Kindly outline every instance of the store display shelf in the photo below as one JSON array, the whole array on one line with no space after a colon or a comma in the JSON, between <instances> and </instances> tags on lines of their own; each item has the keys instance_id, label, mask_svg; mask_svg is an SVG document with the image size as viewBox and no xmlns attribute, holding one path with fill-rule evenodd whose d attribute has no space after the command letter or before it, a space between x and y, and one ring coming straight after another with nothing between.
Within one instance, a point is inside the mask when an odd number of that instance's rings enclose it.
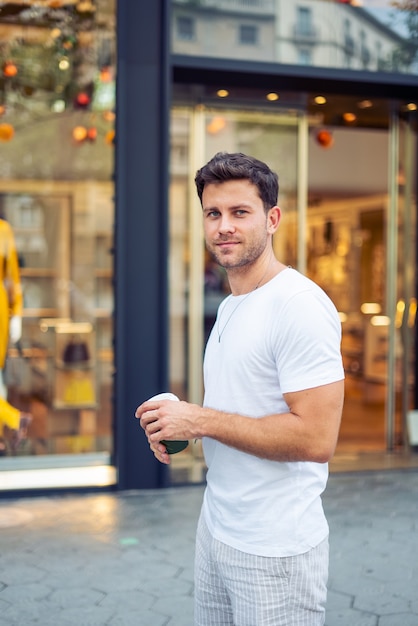
<instances>
[{"instance_id":1,"label":"store display shelf","mask_svg":"<svg viewBox=\"0 0 418 626\"><path fill-rule=\"evenodd\" d=\"M57 410L77 410L75 411L84 410L94 410L98 408L97 403L68 403L57 401L53 401L53 408Z\"/></svg>"},{"instance_id":2,"label":"store display shelf","mask_svg":"<svg viewBox=\"0 0 418 626\"><path fill-rule=\"evenodd\" d=\"M91 361L72 363L65 363L60 360L56 360L55 365L56 369L60 371L87 371L93 368L94 366L93 362Z\"/></svg>"},{"instance_id":3,"label":"store display shelf","mask_svg":"<svg viewBox=\"0 0 418 626\"><path fill-rule=\"evenodd\" d=\"M20 267L20 273L21 277L49 277L53 278L57 276L57 272L55 268L37 267Z\"/></svg>"},{"instance_id":4,"label":"store display shelf","mask_svg":"<svg viewBox=\"0 0 418 626\"><path fill-rule=\"evenodd\" d=\"M113 270L110 268L96 268L95 271L95 276L98 278L112 278L113 274Z\"/></svg>"},{"instance_id":5,"label":"store display shelf","mask_svg":"<svg viewBox=\"0 0 418 626\"><path fill-rule=\"evenodd\" d=\"M111 319L113 313L112 309L102 308L95 308L94 311L94 316L97 318L103 319L107 319L107 318Z\"/></svg>"},{"instance_id":6,"label":"store display shelf","mask_svg":"<svg viewBox=\"0 0 418 626\"><path fill-rule=\"evenodd\" d=\"M24 318L32 318L53 317L57 317L59 313L58 308L25 308L22 314Z\"/></svg>"}]
</instances>

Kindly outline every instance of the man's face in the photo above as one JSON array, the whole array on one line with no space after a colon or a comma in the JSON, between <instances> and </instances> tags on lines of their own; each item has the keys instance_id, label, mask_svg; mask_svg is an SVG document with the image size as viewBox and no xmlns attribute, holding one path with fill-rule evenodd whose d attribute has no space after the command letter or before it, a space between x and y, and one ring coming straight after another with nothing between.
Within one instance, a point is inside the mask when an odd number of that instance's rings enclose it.
<instances>
[{"instance_id":1,"label":"man's face","mask_svg":"<svg viewBox=\"0 0 418 626\"><path fill-rule=\"evenodd\" d=\"M205 239L207 249L221 266L228 269L243 267L256 261L264 251L271 238L271 226L270 213L266 214L256 186L244 179L206 185L203 192L202 201Z\"/></svg>"}]
</instances>

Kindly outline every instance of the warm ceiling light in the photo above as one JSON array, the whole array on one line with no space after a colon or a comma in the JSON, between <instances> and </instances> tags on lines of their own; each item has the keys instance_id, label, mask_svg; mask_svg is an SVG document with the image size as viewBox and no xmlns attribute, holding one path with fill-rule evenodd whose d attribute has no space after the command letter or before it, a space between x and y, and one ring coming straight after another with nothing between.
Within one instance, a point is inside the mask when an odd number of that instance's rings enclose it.
<instances>
[{"instance_id":1,"label":"warm ceiling light","mask_svg":"<svg viewBox=\"0 0 418 626\"><path fill-rule=\"evenodd\" d=\"M363 314L369 315L373 315L380 314L381 310L381 306L379 303L373 302L366 302L361 305L360 309Z\"/></svg>"},{"instance_id":2,"label":"warm ceiling light","mask_svg":"<svg viewBox=\"0 0 418 626\"><path fill-rule=\"evenodd\" d=\"M279 94L278 94L274 92L271 92L266 95L266 99L269 101L275 101L279 100Z\"/></svg>"},{"instance_id":3,"label":"warm ceiling light","mask_svg":"<svg viewBox=\"0 0 418 626\"><path fill-rule=\"evenodd\" d=\"M417 104L415 103L408 103L406 106L407 110L412 111L416 111L417 109Z\"/></svg>"},{"instance_id":4,"label":"warm ceiling light","mask_svg":"<svg viewBox=\"0 0 418 626\"><path fill-rule=\"evenodd\" d=\"M366 109L372 107L373 105L372 101L366 99L359 102L358 103L358 108L362 109Z\"/></svg>"},{"instance_id":5,"label":"warm ceiling light","mask_svg":"<svg viewBox=\"0 0 418 626\"><path fill-rule=\"evenodd\" d=\"M218 97L223 98L228 97L229 95L229 91L225 89L220 89L216 92Z\"/></svg>"},{"instance_id":6,"label":"warm ceiling light","mask_svg":"<svg viewBox=\"0 0 418 626\"><path fill-rule=\"evenodd\" d=\"M372 317L370 321L372 326L389 326L390 324L390 318L387 316L383 316L377 315Z\"/></svg>"},{"instance_id":7,"label":"warm ceiling light","mask_svg":"<svg viewBox=\"0 0 418 626\"><path fill-rule=\"evenodd\" d=\"M352 123L352 122L356 121L357 118L355 114L350 112L347 112L343 114L343 120L348 123Z\"/></svg>"},{"instance_id":8,"label":"warm ceiling light","mask_svg":"<svg viewBox=\"0 0 418 626\"><path fill-rule=\"evenodd\" d=\"M327 101L325 97L319 95L314 98L314 102L319 105L325 104Z\"/></svg>"}]
</instances>

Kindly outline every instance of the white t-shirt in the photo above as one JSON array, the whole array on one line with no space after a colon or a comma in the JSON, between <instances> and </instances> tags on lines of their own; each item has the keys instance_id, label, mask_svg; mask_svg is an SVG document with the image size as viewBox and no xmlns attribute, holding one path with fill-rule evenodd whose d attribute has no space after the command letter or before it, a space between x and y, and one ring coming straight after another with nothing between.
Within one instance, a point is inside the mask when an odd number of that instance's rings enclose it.
<instances>
[{"instance_id":1,"label":"white t-shirt","mask_svg":"<svg viewBox=\"0 0 418 626\"><path fill-rule=\"evenodd\" d=\"M283 394L332 383L344 378L340 348L341 324L335 307L326 294L314 283L292 268L286 268L266 284L248 295L227 297L219 307L218 316L207 344L204 359L205 406L219 410L258 418L266 415L289 412ZM321 496L328 478L328 465L309 462L280 462L262 459L227 446L209 438L203 438L203 448L208 470L203 506L203 513L210 532L217 539L241 551L262 556L287 556L301 554L320 543L328 534L328 527L322 507Z\"/></svg>"}]
</instances>

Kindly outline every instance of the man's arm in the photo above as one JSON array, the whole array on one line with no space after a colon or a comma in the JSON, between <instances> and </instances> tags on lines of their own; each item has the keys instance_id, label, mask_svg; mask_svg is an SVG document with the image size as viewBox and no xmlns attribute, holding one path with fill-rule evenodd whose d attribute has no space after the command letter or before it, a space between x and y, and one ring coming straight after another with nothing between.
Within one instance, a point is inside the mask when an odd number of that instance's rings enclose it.
<instances>
[{"instance_id":1,"label":"man's arm","mask_svg":"<svg viewBox=\"0 0 418 626\"><path fill-rule=\"evenodd\" d=\"M136 416L140 419L152 449L160 461L169 462L164 445L159 443L162 439L192 439L206 436L242 451L263 458L278 461L310 461L325 463L333 456L337 441L343 405L344 391L344 380L302 391L285 394L284 397L289 407L289 412L256 418L227 413L184 402L146 402L137 409Z\"/></svg>"}]
</instances>

